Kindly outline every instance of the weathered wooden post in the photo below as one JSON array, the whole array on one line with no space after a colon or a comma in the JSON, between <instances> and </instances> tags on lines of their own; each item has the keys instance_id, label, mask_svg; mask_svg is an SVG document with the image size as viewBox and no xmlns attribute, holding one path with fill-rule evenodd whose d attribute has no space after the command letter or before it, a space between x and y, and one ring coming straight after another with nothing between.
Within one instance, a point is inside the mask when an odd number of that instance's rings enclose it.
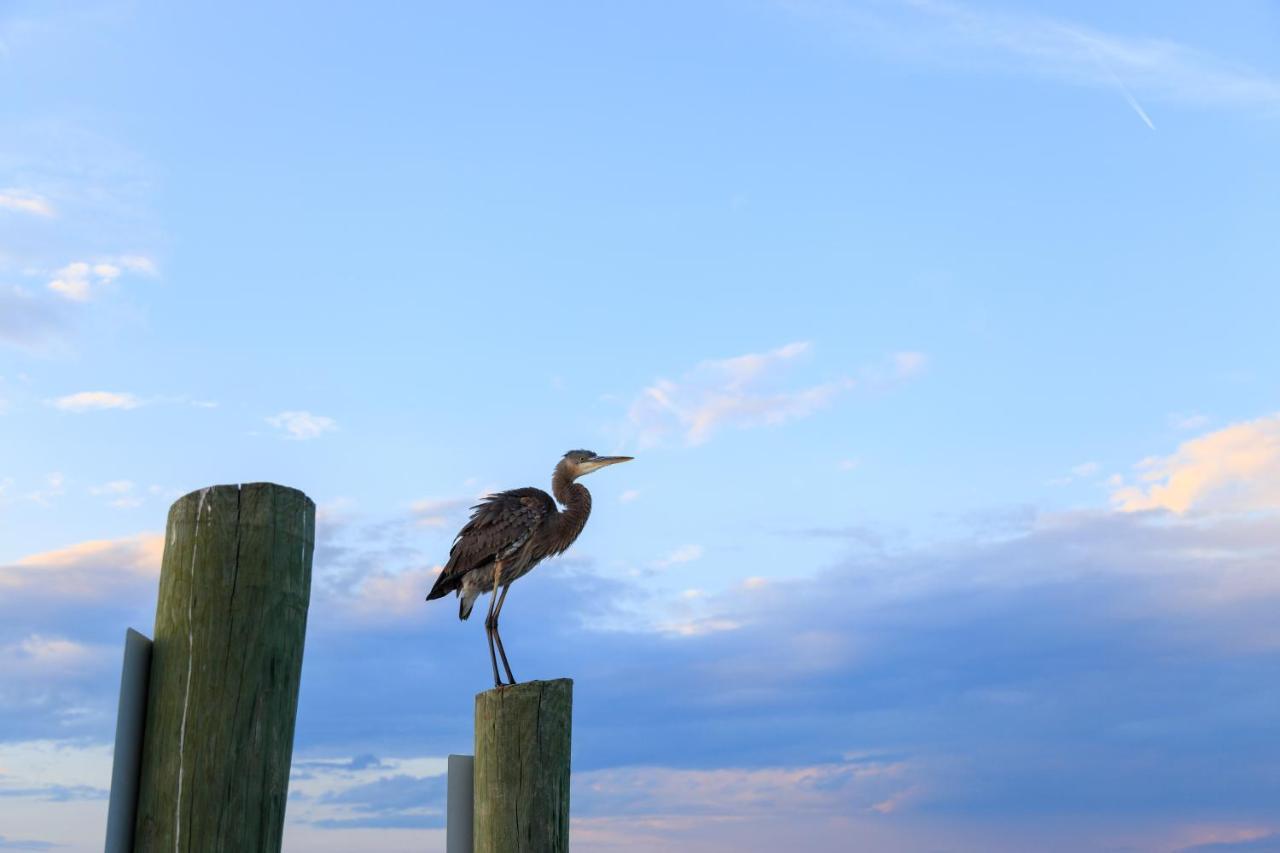
<instances>
[{"instance_id":1,"label":"weathered wooden post","mask_svg":"<svg viewBox=\"0 0 1280 853\"><path fill-rule=\"evenodd\" d=\"M475 707L474 820L474 853L568 853L572 685L571 678L548 681L530 681L477 694Z\"/></svg>"},{"instance_id":2,"label":"weathered wooden post","mask_svg":"<svg viewBox=\"0 0 1280 853\"><path fill-rule=\"evenodd\" d=\"M135 851L234 851L276 853L280 851L309 599L316 505L299 490L266 483L210 487L184 496L172 506L168 520L157 608L135 836Z\"/></svg>"}]
</instances>

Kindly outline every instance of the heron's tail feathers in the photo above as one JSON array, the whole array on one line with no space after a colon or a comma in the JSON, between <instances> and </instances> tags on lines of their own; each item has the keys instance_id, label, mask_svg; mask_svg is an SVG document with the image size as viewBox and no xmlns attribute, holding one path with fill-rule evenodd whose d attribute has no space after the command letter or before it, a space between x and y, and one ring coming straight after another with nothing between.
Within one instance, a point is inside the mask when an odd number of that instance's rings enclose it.
<instances>
[{"instance_id":1,"label":"heron's tail feathers","mask_svg":"<svg viewBox=\"0 0 1280 853\"><path fill-rule=\"evenodd\" d=\"M459 594L460 598L459 615L459 620L467 620L471 613L475 602L481 592L477 589L471 588L469 589L460 589Z\"/></svg>"},{"instance_id":2,"label":"heron's tail feathers","mask_svg":"<svg viewBox=\"0 0 1280 853\"><path fill-rule=\"evenodd\" d=\"M446 571L441 571L437 577L432 589L426 598L428 601L440 598L458 588L458 577Z\"/></svg>"}]
</instances>

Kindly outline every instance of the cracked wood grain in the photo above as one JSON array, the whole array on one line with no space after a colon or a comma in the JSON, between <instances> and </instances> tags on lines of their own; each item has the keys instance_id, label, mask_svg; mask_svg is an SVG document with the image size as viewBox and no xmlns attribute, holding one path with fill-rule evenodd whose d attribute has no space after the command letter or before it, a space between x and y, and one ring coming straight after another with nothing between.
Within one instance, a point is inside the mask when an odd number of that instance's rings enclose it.
<instances>
[{"instance_id":1,"label":"cracked wood grain","mask_svg":"<svg viewBox=\"0 0 1280 853\"><path fill-rule=\"evenodd\" d=\"M474 817L474 853L565 853L568 849L572 692L572 679L559 679L551 681L531 681L487 691L476 695L475 714Z\"/></svg>"},{"instance_id":2,"label":"cracked wood grain","mask_svg":"<svg viewBox=\"0 0 1280 853\"><path fill-rule=\"evenodd\" d=\"M144 740L134 849L140 853L219 851L276 853L280 850L309 599L314 532L315 504L299 491L270 483L205 488L179 499L170 510L160 582Z\"/></svg>"}]
</instances>

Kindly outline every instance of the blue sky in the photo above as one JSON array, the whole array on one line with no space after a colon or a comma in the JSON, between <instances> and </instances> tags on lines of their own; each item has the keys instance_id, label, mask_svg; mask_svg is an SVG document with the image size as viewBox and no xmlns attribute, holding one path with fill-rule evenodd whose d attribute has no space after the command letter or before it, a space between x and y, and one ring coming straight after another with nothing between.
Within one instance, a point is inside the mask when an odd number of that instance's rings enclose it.
<instances>
[{"instance_id":1,"label":"blue sky","mask_svg":"<svg viewBox=\"0 0 1280 853\"><path fill-rule=\"evenodd\" d=\"M1280 632L1280 555L1279 244L1280 10L1272 3L949 2L902 0L461 6L90 3L0 4L0 850L91 850L101 845L121 637L126 626L151 629L164 514L177 495L214 483L271 480L304 489L321 507L286 850L440 850L443 756L469 750L471 697L489 678L481 627L422 599L473 499L492 489L546 483L566 449L633 453L638 461L588 478L597 509L575 549L514 587L503 627L518 677L575 677L575 851L844 849L851 838L880 851L1280 850Z\"/></svg>"}]
</instances>

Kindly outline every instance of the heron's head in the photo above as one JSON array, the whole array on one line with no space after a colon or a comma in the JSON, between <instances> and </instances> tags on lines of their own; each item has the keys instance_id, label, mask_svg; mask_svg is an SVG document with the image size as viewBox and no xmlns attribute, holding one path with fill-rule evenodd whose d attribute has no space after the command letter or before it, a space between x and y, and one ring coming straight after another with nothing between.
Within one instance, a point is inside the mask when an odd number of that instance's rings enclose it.
<instances>
[{"instance_id":1,"label":"heron's head","mask_svg":"<svg viewBox=\"0 0 1280 853\"><path fill-rule=\"evenodd\" d=\"M627 456L601 456L591 451L585 450L571 450L565 454L559 465L571 479L576 479L598 469L622 462L630 461L633 457Z\"/></svg>"}]
</instances>

